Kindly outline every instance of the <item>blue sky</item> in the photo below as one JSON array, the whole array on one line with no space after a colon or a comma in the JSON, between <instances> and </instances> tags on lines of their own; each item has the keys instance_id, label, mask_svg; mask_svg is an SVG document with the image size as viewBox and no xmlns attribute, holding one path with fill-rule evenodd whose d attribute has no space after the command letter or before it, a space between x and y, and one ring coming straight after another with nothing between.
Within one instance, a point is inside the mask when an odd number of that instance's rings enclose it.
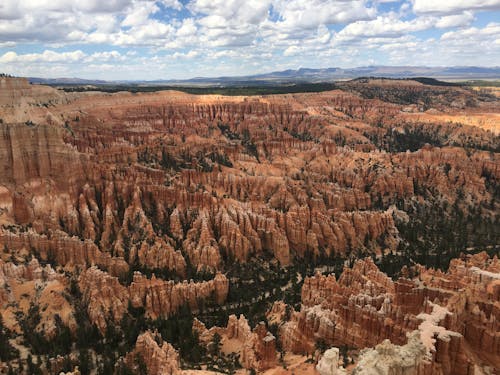
<instances>
[{"instance_id":1,"label":"blue sky","mask_svg":"<svg viewBox=\"0 0 500 375\"><path fill-rule=\"evenodd\" d=\"M101 79L154 79L187 78L198 76L242 75L297 68L346 67L373 65L452 66L457 65L500 66L500 0L412 0L402 1L372 0L81 0L0 0L0 72L23 76L96 78Z\"/></svg>"}]
</instances>

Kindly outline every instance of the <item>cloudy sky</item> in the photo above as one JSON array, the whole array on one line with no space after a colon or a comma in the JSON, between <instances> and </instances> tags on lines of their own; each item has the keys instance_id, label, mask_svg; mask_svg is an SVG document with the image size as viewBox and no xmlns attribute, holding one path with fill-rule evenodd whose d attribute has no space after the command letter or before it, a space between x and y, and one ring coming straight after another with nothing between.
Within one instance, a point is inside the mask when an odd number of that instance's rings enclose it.
<instances>
[{"instance_id":1,"label":"cloudy sky","mask_svg":"<svg viewBox=\"0 0 500 375\"><path fill-rule=\"evenodd\" d=\"M398 1L376 0L106 0L0 0L0 72L24 76L97 78L106 79L149 79L252 74L292 68L349 67L373 65L421 65L440 66L465 65L500 66L500 0L410 0Z\"/></svg>"}]
</instances>

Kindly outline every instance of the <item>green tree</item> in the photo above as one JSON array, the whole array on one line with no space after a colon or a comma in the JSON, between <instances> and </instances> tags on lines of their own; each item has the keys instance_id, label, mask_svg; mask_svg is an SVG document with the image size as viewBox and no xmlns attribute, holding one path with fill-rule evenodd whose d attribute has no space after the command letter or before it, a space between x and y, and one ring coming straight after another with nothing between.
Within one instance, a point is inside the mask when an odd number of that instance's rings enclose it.
<instances>
[{"instance_id":1,"label":"green tree","mask_svg":"<svg viewBox=\"0 0 500 375\"><path fill-rule=\"evenodd\" d=\"M92 365L92 361L88 350L86 349L80 349L79 354L79 370L82 375L89 375L93 367Z\"/></svg>"},{"instance_id":2,"label":"green tree","mask_svg":"<svg viewBox=\"0 0 500 375\"><path fill-rule=\"evenodd\" d=\"M10 333L4 325L2 316L0 313L0 360L6 362L14 358L18 357L19 354L17 350L10 344L9 339Z\"/></svg>"},{"instance_id":3,"label":"green tree","mask_svg":"<svg viewBox=\"0 0 500 375\"><path fill-rule=\"evenodd\" d=\"M216 332L213 336L212 341L210 344L210 353L215 356L219 356L220 355L221 339L221 335Z\"/></svg>"}]
</instances>

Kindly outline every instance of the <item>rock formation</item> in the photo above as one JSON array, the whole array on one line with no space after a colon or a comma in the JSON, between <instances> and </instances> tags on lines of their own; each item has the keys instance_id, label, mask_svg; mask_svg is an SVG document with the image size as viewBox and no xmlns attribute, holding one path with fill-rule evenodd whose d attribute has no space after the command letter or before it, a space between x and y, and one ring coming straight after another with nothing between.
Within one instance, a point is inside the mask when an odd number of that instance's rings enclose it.
<instances>
[{"instance_id":1,"label":"rock formation","mask_svg":"<svg viewBox=\"0 0 500 375\"><path fill-rule=\"evenodd\" d=\"M420 374L468 374L473 366L470 358L479 356L487 366L497 366L499 332L497 310L494 306L498 301L497 286L500 277L498 257L489 258L485 253L468 256L465 260L453 260L447 273L419 267L418 276L414 279L400 279L394 282L378 270L370 258L356 261L352 269L346 268L337 282L334 275L317 275L305 280L302 290L302 310L292 313L291 319L280 327L280 335L284 348L295 352L312 353L315 341L320 340L335 346L346 345L358 348L372 347L384 340L391 340L380 347L381 352L396 345L404 345L407 341L406 336L416 329L418 340L414 339L415 333L407 345L415 346L417 340L424 349L425 363L418 366ZM485 350L492 354L484 357ZM396 361L396 368L402 364ZM413 367L406 373L413 373ZM392 371L389 366L385 373Z\"/></svg>"},{"instance_id":2,"label":"rock formation","mask_svg":"<svg viewBox=\"0 0 500 375\"><path fill-rule=\"evenodd\" d=\"M149 93L68 93L15 78L0 77L0 270L0 303L6 327L23 336L14 314L26 316L31 302L41 309L37 332L57 336L56 315L75 333L75 311L85 330L96 324L100 333L142 311L150 319L173 317L184 305L197 315L201 304L219 313L244 306L229 293L232 283L238 286L235 264L245 270L253 265L297 268L301 264L322 266L338 259L353 260L369 255L380 260L394 257L437 266L469 247L475 249L498 245L500 158L500 139L494 127L498 112L498 98L456 86L437 87L413 81L371 80L346 82L329 92L246 97L240 96L190 95L173 91ZM368 259L357 261L339 277L317 275L304 280L301 311L295 311L277 302L268 316L281 328L274 338L263 324L251 329L245 317L232 317L227 327L205 329L194 321L204 344L217 332L227 340L236 342L243 366L260 370L275 366L277 342L287 351L312 354L319 339L332 346L374 347L389 338L393 345L405 346L408 333L417 330L430 357L424 370L440 374L465 374L473 365L500 367L498 259L480 255L452 261L448 273L417 266L401 270L406 277L393 282ZM147 335L138 340L141 353L171 352ZM295 278L280 291L295 294ZM261 303L274 302L264 290ZM479 126L479 118L488 119L488 127ZM89 315L81 317L81 304Z\"/></svg>"},{"instance_id":3,"label":"rock formation","mask_svg":"<svg viewBox=\"0 0 500 375\"><path fill-rule=\"evenodd\" d=\"M135 273L133 280L129 288L130 296L130 300L133 307L144 307L147 316L155 319L159 317L169 317L179 310L182 306L187 305L192 312L198 312L198 302L212 298L215 303L220 304L225 302L228 292L229 285L225 276L221 274L217 274L214 279L206 282L189 282L176 283L172 281L166 281L158 279L154 276L149 279L139 273Z\"/></svg>"},{"instance_id":4,"label":"rock formation","mask_svg":"<svg viewBox=\"0 0 500 375\"><path fill-rule=\"evenodd\" d=\"M198 320L193 321L193 328L199 335L201 341L206 345L211 342L215 333L219 334L222 339L222 350L227 352L226 354L233 352L239 354L241 365L247 369L254 369L259 371L263 371L276 366L277 361L276 338L267 330L264 322L259 323L252 331L245 317L242 315L238 318L234 315L230 315L228 320L227 327L223 328L217 327L213 327L207 330L204 324Z\"/></svg>"},{"instance_id":5,"label":"rock formation","mask_svg":"<svg viewBox=\"0 0 500 375\"><path fill-rule=\"evenodd\" d=\"M175 349L168 343L162 340L161 336L156 333L148 331L138 337L134 350L125 356L125 362L130 369L136 373L140 371L139 369L142 363L149 374L152 375L177 375L181 373L179 355Z\"/></svg>"},{"instance_id":6,"label":"rock formation","mask_svg":"<svg viewBox=\"0 0 500 375\"><path fill-rule=\"evenodd\" d=\"M73 331L77 328L73 312L73 308L66 297L69 281L65 275L54 271L50 265L41 266L37 259L33 259L25 265L18 265L0 260L0 308L2 312L3 322L10 330L20 331L19 322L16 318L16 314L29 315L30 306L36 306L40 315L40 320L34 329L50 338L56 334L58 327L58 320Z\"/></svg>"},{"instance_id":7,"label":"rock formation","mask_svg":"<svg viewBox=\"0 0 500 375\"><path fill-rule=\"evenodd\" d=\"M105 332L108 320L118 324L128 311L129 305L135 308L144 307L146 316L155 319L160 317L165 318L175 314L180 308L186 305L194 312L198 312L198 303L212 298L215 303L220 304L224 303L228 293L228 281L224 275L218 274L210 281L197 283L184 281L180 283L158 279L153 275L150 280L139 272L134 273L133 281L128 288L122 285L117 278L112 276L96 267L90 267L80 275L79 283L84 299L88 306L88 312L91 322L97 326L101 332Z\"/></svg>"},{"instance_id":8,"label":"rock formation","mask_svg":"<svg viewBox=\"0 0 500 375\"><path fill-rule=\"evenodd\" d=\"M342 375L346 374L345 369L338 364L339 360L339 348L332 348L327 350L326 350L321 359L318 363L316 367L320 375Z\"/></svg>"},{"instance_id":9,"label":"rock formation","mask_svg":"<svg viewBox=\"0 0 500 375\"><path fill-rule=\"evenodd\" d=\"M393 344L387 339L373 349L368 349L362 352L356 367L352 373L354 375L366 375L376 373L382 375L398 374L405 375L412 375L425 374L424 365L426 353L426 349L420 339L419 331L415 331L409 335L408 343L402 346L398 346Z\"/></svg>"},{"instance_id":10,"label":"rock formation","mask_svg":"<svg viewBox=\"0 0 500 375\"><path fill-rule=\"evenodd\" d=\"M228 258L240 261L269 252L285 266L309 253L343 255L355 250L378 252L397 247L400 240L389 206L416 196L429 200L425 192L431 190L453 203L458 188L475 204L490 205L492 190L486 178L500 179L497 155L479 151L468 155L460 148L420 148L417 152L393 154L376 150L394 141L380 127L372 126L370 116L380 117L390 126L396 120L409 121L396 105L365 100L344 91L295 96L292 106L288 97L242 98L216 98L164 93L141 95L90 95L64 94L52 89L45 90L60 98L47 107L37 105L38 99L21 103L25 96L44 88L28 86L25 81L2 77L6 90L2 107L11 114L12 108L23 107L33 123L14 122L5 116L0 143L2 163L0 201L3 222L31 226L37 235L61 232L93 242L101 253L123 258L130 263L137 262L150 269L168 269L182 276L186 273L187 262L198 270L224 270ZM468 129L469 142L480 148L494 147L496 137L487 144L488 134L479 129ZM440 126L439 143L451 137L456 145L460 136L448 132L448 126ZM417 85L419 93L432 93L435 88ZM66 255L59 262L88 258ZM352 123L346 120L344 112L353 118ZM98 264L90 258L87 263Z\"/></svg>"}]
</instances>

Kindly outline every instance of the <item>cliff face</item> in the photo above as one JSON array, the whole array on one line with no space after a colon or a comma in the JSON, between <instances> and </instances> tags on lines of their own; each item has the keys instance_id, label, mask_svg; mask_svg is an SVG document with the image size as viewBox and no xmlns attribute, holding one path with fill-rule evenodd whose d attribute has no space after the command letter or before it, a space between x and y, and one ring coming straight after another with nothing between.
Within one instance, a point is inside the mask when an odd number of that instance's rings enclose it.
<instances>
[{"instance_id":1,"label":"cliff face","mask_svg":"<svg viewBox=\"0 0 500 375\"><path fill-rule=\"evenodd\" d=\"M2 119L6 122L18 121L23 122L30 119L31 115L30 111L35 107L42 107L46 108L66 101L68 97L56 90L47 86L37 85L30 85L28 80L23 78L0 77L0 109L2 109Z\"/></svg>"},{"instance_id":2,"label":"cliff face","mask_svg":"<svg viewBox=\"0 0 500 375\"><path fill-rule=\"evenodd\" d=\"M305 280L302 290L302 309L292 314L290 321L281 326L280 337L286 350L312 353L315 341L322 340L331 345L338 346L346 345L358 348L372 347L384 340L391 340L376 347L364 360L385 362L386 373L392 373L391 368L403 367L402 373L421 374L468 374L473 367L472 357L479 357L491 366L497 367L499 330L496 304L498 300L499 261L497 257L489 258L484 252L461 260L453 260L447 273L421 267L415 279L401 279L395 282L380 272L371 259L358 260L352 269L346 268L337 282L333 275L326 276L318 275ZM407 341L407 335L417 331L407 345L424 349L418 351L418 359L406 365L396 358L393 364L380 358L385 355L397 357L394 345L404 345ZM359 361L360 369L369 366ZM486 350L492 355L482 355Z\"/></svg>"},{"instance_id":3,"label":"cliff face","mask_svg":"<svg viewBox=\"0 0 500 375\"><path fill-rule=\"evenodd\" d=\"M34 180L45 179L54 179L58 189L64 191L78 182L77 179L82 177L83 167L79 154L73 147L63 142L63 129L58 127L45 124L41 125L19 124L3 124L1 128L0 141L0 178L3 183L9 183L19 186Z\"/></svg>"}]
</instances>

